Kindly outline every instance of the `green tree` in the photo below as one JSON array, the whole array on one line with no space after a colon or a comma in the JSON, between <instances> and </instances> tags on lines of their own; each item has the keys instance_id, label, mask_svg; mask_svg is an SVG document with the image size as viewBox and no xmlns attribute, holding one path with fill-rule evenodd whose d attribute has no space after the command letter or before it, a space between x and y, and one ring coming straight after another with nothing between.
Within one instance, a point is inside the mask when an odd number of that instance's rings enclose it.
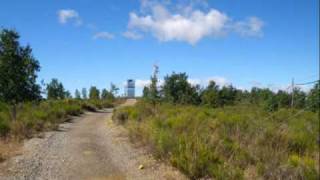
<instances>
[{"instance_id":1,"label":"green tree","mask_svg":"<svg viewBox=\"0 0 320 180\"><path fill-rule=\"evenodd\" d=\"M87 89L86 88L82 88L82 97L83 99L87 99L88 98L87 95Z\"/></svg>"},{"instance_id":2,"label":"green tree","mask_svg":"<svg viewBox=\"0 0 320 180\"><path fill-rule=\"evenodd\" d=\"M219 91L218 100L218 104L219 106L232 105L235 103L236 98L236 94L237 92L235 88L231 85L227 86L223 86L221 90Z\"/></svg>"},{"instance_id":3,"label":"green tree","mask_svg":"<svg viewBox=\"0 0 320 180\"><path fill-rule=\"evenodd\" d=\"M306 93L302 91L298 88L294 88L293 93L294 96L293 97L294 102L293 106L296 108L304 108L306 104Z\"/></svg>"},{"instance_id":4,"label":"green tree","mask_svg":"<svg viewBox=\"0 0 320 180\"><path fill-rule=\"evenodd\" d=\"M167 75L164 80L164 84L162 88L163 95L165 100L172 103L187 104L197 104L199 101L199 96L197 90L199 89L196 87L192 87L190 83L187 82L188 77L185 73L181 73L175 74L177 73L172 73L171 76Z\"/></svg>"},{"instance_id":5,"label":"green tree","mask_svg":"<svg viewBox=\"0 0 320 180\"><path fill-rule=\"evenodd\" d=\"M267 100L266 99L265 108L266 110L271 112L274 111L278 110L279 106L279 102L277 96L275 95L271 96L269 96Z\"/></svg>"},{"instance_id":6,"label":"green tree","mask_svg":"<svg viewBox=\"0 0 320 180\"><path fill-rule=\"evenodd\" d=\"M72 95L71 95L70 91L66 90L64 93L64 97L67 99L72 99Z\"/></svg>"},{"instance_id":7,"label":"green tree","mask_svg":"<svg viewBox=\"0 0 320 180\"><path fill-rule=\"evenodd\" d=\"M208 87L202 92L201 99L201 103L205 105L207 105L211 107L218 107L219 90L219 88L214 81L210 81Z\"/></svg>"},{"instance_id":8,"label":"green tree","mask_svg":"<svg viewBox=\"0 0 320 180\"><path fill-rule=\"evenodd\" d=\"M79 90L77 88L75 91L75 99L81 100L79 99L81 99L81 95Z\"/></svg>"},{"instance_id":9,"label":"green tree","mask_svg":"<svg viewBox=\"0 0 320 180\"><path fill-rule=\"evenodd\" d=\"M142 97L146 100L150 99L149 98L149 89L146 85L143 89L143 93Z\"/></svg>"},{"instance_id":10,"label":"green tree","mask_svg":"<svg viewBox=\"0 0 320 180\"><path fill-rule=\"evenodd\" d=\"M311 110L314 111L319 111L320 107L320 91L319 80L318 83L316 83L312 89L308 92L306 103L306 107Z\"/></svg>"},{"instance_id":11,"label":"green tree","mask_svg":"<svg viewBox=\"0 0 320 180\"><path fill-rule=\"evenodd\" d=\"M0 100L5 102L9 104L12 108L11 113L13 119L16 120L17 105L23 102L28 101L39 100L41 96L40 86L36 83L37 73L40 69L39 63L33 56L31 47L28 45L24 47L20 45L19 40L19 34L13 30L3 29L0 33L0 95Z\"/></svg>"},{"instance_id":12,"label":"green tree","mask_svg":"<svg viewBox=\"0 0 320 180\"><path fill-rule=\"evenodd\" d=\"M49 84L48 83L46 88L47 92L47 98L52 100L56 100L63 99L68 95L65 90L62 83L57 80L59 79L53 78Z\"/></svg>"},{"instance_id":13,"label":"green tree","mask_svg":"<svg viewBox=\"0 0 320 180\"><path fill-rule=\"evenodd\" d=\"M119 89L115 84L111 83L110 86L110 91L111 93L114 97L117 96Z\"/></svg>"},{"instance_id":14,"label":"green tree","mask_svg":"<svg viewBox=\"0 0 320 180\"><path fill-rule=\"evenodd\" d=\"M115 97L114 98L113 92L112 94L110 90L110 93L108 90L104 89L103 89L101 93L101 98L105 100L113 101Z\"/></svg>"},{"instance_id":15,"label":"green tree","mask_svg":"<svg viewBox=\"0 0 320 180\"><path fill-rule=\"evenodd\" d=\"M89 91L89 98L92 100L96 100L100 99L100 91L94 86L92 86Z\"/></svg>"},{"instance_id":16,"label":"green tree","mask_svg":"<svg viewBox=\"0 0 320 180\"><path fill-rule=\"evenodd\" d=\"M289 95L286 91L280 90L279 90L276 95L277 99L277 101L279 108L288 108L290 106L291 98L290 93Z\"/></svg>"},{"instance_id":17,"label":"green tree","mask_svg":"<svg viewBox=\"0 0 320 180\"><path fill-rule=\"evenodd\" d=\"M158 66L154 66L155 69L154 70L153 74L150 79L151 81L151 83L149 87L149 96L148 94L149 99L153 105L154 109L157 102L158 103L160 99L160 97L158 87L158 73L159 71Z\"/></svg>"},{"instance_id":18,"label":"green tree","mask_svg":"<svg viewBox=\"0 0 320 180\"><path fill-rule=\"evenodd\" d=\"M253 87L251 90L251 94L250 99L251 103L258 105L265 106L266 106L267 101L269 101L272 95L273 96L274 94L270 89L266 88L261 88Z\"/></svg>"}]
</instances>

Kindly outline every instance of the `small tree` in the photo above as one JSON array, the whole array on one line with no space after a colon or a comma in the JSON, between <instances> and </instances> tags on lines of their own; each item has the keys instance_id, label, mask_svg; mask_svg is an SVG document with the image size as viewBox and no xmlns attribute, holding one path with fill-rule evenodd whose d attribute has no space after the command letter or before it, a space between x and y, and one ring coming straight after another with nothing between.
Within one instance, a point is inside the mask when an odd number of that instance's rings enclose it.
<instances>
[{"instance_id":1,"label":"small tree","mask_svg":"<svg viewBox=\"0 0 320 180\"><path fill-rule=\"evenodd\" d=\"M12 106L11 114L14 121L16 119L17 105L23 102L28 101L39 100L41 96L40 86L36 83L37 73L40 69L39 62L33 57L31 48L28 44L26 47L21 46L19 42L19 35L16 31L12 30L5 29L0 31L0 100L5 102Z\"/></svg>"},{"instance_id":2,"label":"small tree","mask_svg":"<svg viewBox=\"0 0 320 180\"><path fill-rule=\"evenodd\" d=\"M92 100L96 100L100 99L100 91L94 86L92 86L89 91L89 98Z\"/></svg>"},{"instance_id":3,"label":"small tree","mask_svg":"<svg viewBox=\"0 0 320 180\"><path fill-rule=\"evenodd\" d=\"M218 107L219 90L218 88L219 88L214 81L210 81L208 87L202 92L201 99L202 104L207 105L211 107Z\"/></svg>"},{"instance_id":4,"label":"small tree","mask_svg":"<svg viewBox=\"0 0 320 180\"><path fill-rule=\"evenodd\" d=\"M146 85L143 89L143 93L142 97L147 100L149 99L149 89Z\"/></svg>"},{"instance_id":5,"label":"small tree","mask_svg":"<svg viewBox=\"0 0 320 180\"><path fill-rule=\"evenodd\" d=\"M46 85L48 86L46 87L47 93L47 98L51 100L56 100L63 99L68 95L65 90L62 83L57 80L59 79L54 79L56 78L52 79L50 83Z\"/></svg>"},{"instance_id":6,"label":"small tree","mask_svg":"<svg viewBox=\"0 0 320 180\"><path fill-rule=\"evenodd\" d=\"M72 95L71 95L70 91L66 90L64 93L64 97L67 99L72 99Z\"/></svg>"},{"instance_id":7,"label":"small tree","mask_svg":"<svg viewBox=\"0 0 320 180\"><path fill-rule=\"evenodd\" d=\"M81 95L79 90L77 88L75 91L75 99L81 100L79 99L81 99Z\"/></svg>"},{"instance_id":8,"label":"small tree","mask_svg":"<svg viewBox=\"0 0 320 180\"><path fill-rule=\"evenodd\" d=\"M288 108L290 105L291 100L291 96L286 92L282 90L279 90L276 95L279 108Z\"/></svg>"},{"instance_id":9,"label":"small tree","mask_svg":"<svg viewBox=\"0 0 320 180\"><path fill-rule=\"evenodd\" d=\"M152 104L153 104L154 110L155 112L156 104L159 102L160 98L158 88L158 66L155 66L155 68L152 76L151 77L151 83L148 89L148 97Z\"/></svg>"},{"instance_id":10,"label":"small tree","mask_svg":"<svg viewBox=\"0 0 320 180\"><path fill-rule=\"evenodd\" d=\"M87 89L86 88L82 88L82 97L83 99L87 99L88 98L87 95Z\"/></svg>"},{"instance_id":11,"label":"small tree","mask_svg":"<svg viewBox=\"0 0 320 180\"><path fill-rule=\"evenodd\" d=\"M101 98L105 100L113 101L115 97L114 96L111 92L112 91L109 92L108 90L104 89L103 89L101 94Z\"/></svg>"},{"instance_id":12,"label":"small tree","mask_svg":"<svg viewBox=\"0 0 320 180\"><path fill-rule=\"evenodd\" d=\"M294 88L293 92L294 94L294 107L297 108L304 108L306 103L306 93L300 90L300 88Z\"/></svg>"},{"instance_id":13,"label":"small tree","mask_svg":"<svg viewBox=\"0 0 320 180\"><path fill-rule=\"evenodd\" d=\"M118 86L117 88L115 84L111 83L110 86L110 92L114 97L117 96L119 90Z\"/></svg>"}]
</instances>

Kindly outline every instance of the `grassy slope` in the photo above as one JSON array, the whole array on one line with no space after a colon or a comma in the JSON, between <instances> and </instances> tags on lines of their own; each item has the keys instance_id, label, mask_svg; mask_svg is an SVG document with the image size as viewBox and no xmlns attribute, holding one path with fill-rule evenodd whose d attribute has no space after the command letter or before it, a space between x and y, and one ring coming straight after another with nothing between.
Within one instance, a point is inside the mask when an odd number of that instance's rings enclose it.
<instances>
[{"instance_id":1,"label":"grassy slope","mask_svg":"<svg viewBox=\"0 0 320 180\"><path fill-rule=\"evenodd\" d=\"M0 137L14 137L20 139L31 136L35 133L41 131L53 129L57 128L59 123L66 121L70 115L74 116L79 115L83 113L83 111L94 111L101 108L106 107L113 107L112 103L104 101L93 101L71 100L59 100L55 101L43 101L37 104L31 103L26 103L20 106L18 110L17 117L16 121L11 121L9 107L5 104L0 104Z\"/></svg>"},{"instance_id":2,"label":"grassy slope","mask_svg":"<svg viewBox=\"0 0 320 180\"><path fill-rule=\"evenodd\" d=\"M295 110L282 109L274 113L270 114L257 107L249 106L237 106L214 109L210 108L190 106L176 106L168 104L159 105L154 111L149 104L142 102L133 107L126 107L115 111L113 119L119 123L124 124L129 129L131 137L139 140L150 146L156 156L162 159L168 160L175 166L192 178L207 177L213 177L219 179L254 179L261 177L268 179L291 179L315 179L319 178L318 160L319 156L319 148L318 143L319 139L319 120L317 114L312 112L299 112Z\"/></svg>"}]
</instances>

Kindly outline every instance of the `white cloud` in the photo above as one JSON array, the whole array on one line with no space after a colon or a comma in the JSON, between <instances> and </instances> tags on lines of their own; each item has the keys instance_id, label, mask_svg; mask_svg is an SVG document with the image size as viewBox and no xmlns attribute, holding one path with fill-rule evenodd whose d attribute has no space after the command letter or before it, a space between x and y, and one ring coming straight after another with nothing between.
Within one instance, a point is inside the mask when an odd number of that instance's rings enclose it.
<instances>
[{"instance_id":1,"label":"white cloud","mask_svg":"<svg viewBox=\"0 0 320 180\"><path fill-rule=\"evenodd\" d=\"M63 10L59 10L57 14L58 14L58 19L61 24L65 24L69 22L73 22L76 25L81 25L82 23L81 19L77 11L70 9L61 9Z\"/></svg>"},{"instance_id":2,"label":"white cloud","mask_svg":"<svg viewBox=\"0 0 320 180\"><path fill-rule=\"evenodd\" d=\"M249 17L244 21L240 21L235 23L234 26L234 30L238 33L243 36L263 36L262 27L263 29L264 23L264 22L258 18L256 17Z\"/></svg>"},{"instance_id":3,"label":"white cloud","mask_svg":"<svg viewBox=\"0 0 320 180\"><path fill-rule=\"evenodd\" d=\"M161 4L155 1L142 0L141 5L141 13L131 12L129 15L128 30L131 31L133 30L151 34L160 41L164 42L171 41L182 41L193 45L205 37L220 37L232 32L238 33L242 36L262 36L262 30L264 23L263 21L256 17L250 17L243 21L234 21L224 13L212 8L207 10L194 9L196 6L191 3L188 5L180 5L175 9L167 8L164 3Z\"/></svg>"},{"instance_id":4,"label":"white cloud","mask_svg":"<svg viewBox=\"0 0 320 180\"><path fill-rule=\"evenodd\" d=\"M144 86L149 86L151 82L152 81L148 80L137 79L135 82L136 87L141 88L146 87Z\"/></svg>"},{"instance_id":5,"label":"white cloud","mask_svg":"<svg viewBox=\"0 0 320 180\"><path fill-rule=\"evenodd\" d=\"M142 38L142 35L131 31L127 31L122 34L122 35L127 38L130 39L137 40Z\"/></svg>"},{"instance_id":6,"label":"white cloud","mask_svg":"<svg viewBox=\"0 0 320 180\"><path fill-rule=\"evenodd\" d=\"M100 32L96 33L93 37L93 39L100 39L109 40L114 38L114 35L108 32Z\"/></svg>"},{"instance_id":7,"label":"white cloud","mask_svg":"<svg viewBox=\"0 0 320 180\"><path fill-rule=\"evenodd\" d=\"M159 40L162 41L170 41L172 40L185 41L191 44L195 44L201 39L206 36L221 36L224 32L225 23L228 21L228 17L222 13L216 10L212 9L208 13L204 13L200 11L194 11L191 15L187 17L180 14L170 14L164 7L160 6L156 6L153 11L152 15L143 16L139 16L135 13L130 13L130 21L128 27L131 29L136 29L140 30L144 32L149 32Z\"/></svg>"},{"instance_id":8,"label":"white cloud","mask_svg":"<svg viewBox=\"0 0 320 180\"><path fill-rule=\"evenodd\" d=\"M203 82L199 79L190 79L189 77L188 82L193 86L199 85Z\"/></svg>"}]
</instances>

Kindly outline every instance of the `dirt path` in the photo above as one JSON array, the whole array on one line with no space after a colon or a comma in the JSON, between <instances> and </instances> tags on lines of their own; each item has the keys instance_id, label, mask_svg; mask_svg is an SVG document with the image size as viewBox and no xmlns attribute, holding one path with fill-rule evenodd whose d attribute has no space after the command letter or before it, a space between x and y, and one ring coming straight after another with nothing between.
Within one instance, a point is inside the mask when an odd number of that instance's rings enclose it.
<instances>
[{"instance_id":1,"label":"dirt path","mask_svg":"<svg viewBox=\"0 0 320 180\"><path fill-rule=\"evenodd\" d=\"M108 109L95 113L87 113L80 117L75 118L70 122L60 125L59 131L48 132L41 138L35 138L25 141L22 150L22 155L10 159L0 164L0 179L55 179L98 179L158 179L186 179L183 175L173 168L161 162L156 161L143 147L136 147L128 141L127 131L123 127L113 124L111 119L112 113L112 109ZM124 105L131 105L135 103L135 100L128 100ZM144 166L144 169L139 169L140 164Z\"/></svg>"}]
</instances>

